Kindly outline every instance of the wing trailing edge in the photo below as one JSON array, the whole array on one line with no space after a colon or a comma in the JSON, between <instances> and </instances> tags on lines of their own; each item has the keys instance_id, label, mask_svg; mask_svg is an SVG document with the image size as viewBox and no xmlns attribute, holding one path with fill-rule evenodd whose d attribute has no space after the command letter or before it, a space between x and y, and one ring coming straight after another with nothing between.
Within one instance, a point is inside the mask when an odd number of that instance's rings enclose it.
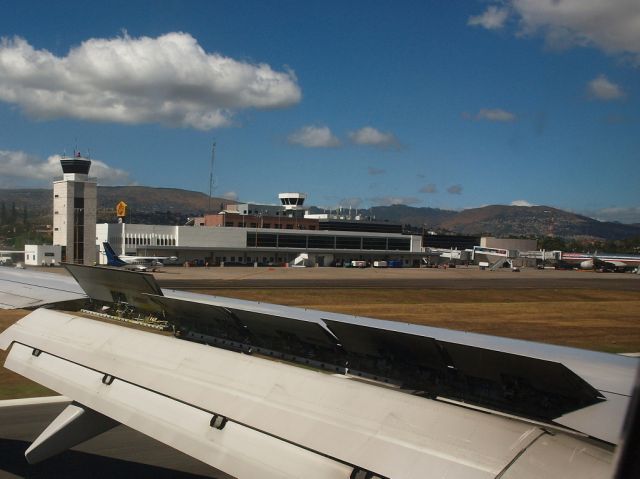
<instances>
[{"instance_id":1,"label":"wing trailing edge","mask_svg":"<svg viewBox=\"0 0 640 479\"><path fill-rule=\"evenodd\" d=\"M535 452L540 441L559 441L571 447L572 461L561 470L580 476L608 477L612 468L612 451L556 429L552 438L546 429L520 420L493 415L333 375L172 338L145 333L48 310L36 310L0 335L0 347L11 347L5 366L73 399L77 404L122 423L237 477L335 477L410 478L423 476L426 470L437 476L469 478L509 477L506 473L515 465L526 468L520 458Z\"/></svg>"}]
</instances>

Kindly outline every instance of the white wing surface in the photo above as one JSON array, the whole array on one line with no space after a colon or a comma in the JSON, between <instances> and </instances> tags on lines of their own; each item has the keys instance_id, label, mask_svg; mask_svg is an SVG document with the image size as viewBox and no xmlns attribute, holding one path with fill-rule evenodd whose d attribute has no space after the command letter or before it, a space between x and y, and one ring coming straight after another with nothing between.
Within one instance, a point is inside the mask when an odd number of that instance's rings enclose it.
<instances>
[{"instance_id":1,"label":"white wing surface","mask_svg":"<svg viewBox=\"0 0 640 479\"><path fill-rule=\"evenodd\" d=\"M86 294L74 279L62 274L46 273L3 267L0 270L0 309L8 309L31 308L50 304L76 300L86 298Z\"/></svg>"},{"instance_id":2,"label":"white wing surface","mask_svg":"<svg viewBox=\"0 0 640 479\"><path fill-rule=\"evenodd\" d=\"M390 478L441 477L474 478L502 477L517 465L523 473L517 477L538 477L527 463L531 458L544 460L549 441L564 447L550 446L560 458L547 464L558 476L605 477L611 473L611 450L582 440L580 436L556 430L551 437L549 430L520 420L493 415L338 376L159 335L155 335L48 310L36 310L0 335L0 348L12 346L5 366L69 397L86 408L127 425L230 474L240 477L386 477Z\"/></svg>"}]
</instances>

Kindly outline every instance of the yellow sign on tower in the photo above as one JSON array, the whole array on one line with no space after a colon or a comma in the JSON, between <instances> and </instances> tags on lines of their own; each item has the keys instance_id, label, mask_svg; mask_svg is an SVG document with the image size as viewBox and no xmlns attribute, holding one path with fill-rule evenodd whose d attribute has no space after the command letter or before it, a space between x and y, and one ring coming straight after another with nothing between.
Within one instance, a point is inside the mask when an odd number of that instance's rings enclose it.
<instances>
[{"instance_id":1,"label":"yellow sign on tower","mask_svg":"<svg viewBox=\"0 0 640 479\"><path fill-rule=\"evenodd\" d=\"M126 211L127 205L124 201L120 201L116 206L116 213L119 218L122 218L126 216Z\"/></svg>"}]
</instances>

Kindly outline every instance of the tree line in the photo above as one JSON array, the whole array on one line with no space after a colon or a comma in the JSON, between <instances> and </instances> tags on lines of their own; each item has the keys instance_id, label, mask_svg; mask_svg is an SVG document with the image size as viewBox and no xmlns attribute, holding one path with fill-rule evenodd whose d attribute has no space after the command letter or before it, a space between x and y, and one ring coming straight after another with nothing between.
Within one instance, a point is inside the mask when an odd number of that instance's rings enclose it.
<instances>
[{"instance_id":1,"label":"tree line","mask_svg":"<svg viewBox=\"0 0 640 479\"><path fill-rule=\"evenodd\" d=\"M37 225L32 223L27 205L23 205L20 209L13 201L9 207L4 201L0 201L0 246L12 249L23 249L25 244L46 244L51 243L51 235L40 231L36 231Z\"/></svg>"},{"instance_id":2,"label":"tree line","mask_svg":"<svg viewBox=\"0 0 640 479\"><path fill-rule=\"evenodd\" d=\"M26 205L23 205L21 214L19 213L17 208L15 202L12 202L10 210L8 210L6 205L3 200L0 204L0 226L10 226L15 225L19 223L24 224L28 224L28 210Z\"/></svg>"}]
</instances>

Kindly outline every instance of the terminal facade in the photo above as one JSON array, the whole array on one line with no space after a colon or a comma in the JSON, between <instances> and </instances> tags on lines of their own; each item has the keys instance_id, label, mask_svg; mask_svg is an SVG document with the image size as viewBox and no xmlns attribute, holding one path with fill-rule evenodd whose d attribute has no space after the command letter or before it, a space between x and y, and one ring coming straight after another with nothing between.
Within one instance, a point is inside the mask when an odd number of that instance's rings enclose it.
<instances>
[{"instance_id":1,"label":"terminal facade","mask_svg":"<svg viewBox=\"0 0 640 479\"><path fill-rule=\"evenodd\" d=\"M281 265L293 263L301 254L305 254L312 263L319 266L334 266L353 261L401 260L403 266L418 266L424 254L421 236L415 235L363 232L303 230L229 226L212 227L121 224L97 224L97 242L100 249L99 264L107 264L102 243L108 241L117 253L146 255L177 256L179 262L192 261L206 262L210 265L254 265Z\"/></svg>"},{"instance_id":2,"label":"terminal facade","mask_svg":"<svg viewBox=\"0 0 640 479\"><path fill-rule=\"evenodd\" d=\"M187 226L148 225L120 223L97 225L96 240L98 251L98 263L107 264L103 243L109 242L117 254L151 256L176 256L179 263L188 262L213 266L228 265L292 265L339 266L348 265L355 261L370 265L383 261L402 267L414 267L422 265L433 247L451 249L464 249L479 245L491 246L490 239L471 236L426 235L404 234L401 225L392 223L358 220L352 217L333 215L305 215L303 193L280 193L281 205L238 204L229 206L220 213L192 219ZM511 249L535 248L535 241L523 240L509 240Z\"/></svg>"},{"instance_id":3,"label":"terminal facade","mask_svg":"<svg viewBox=\"0 0 640 479\"><path fill-rule=\"evenodd\" d=\"M433 248L465 249L481 243L480 237L459 236L404 234L402 225L391 223L366 220L350 215L328 214L309 215L304 205L305 193L279 193L280 205L245 203L229 205L219 213L192 219L186 226L130 224L125 222L96 224L97 198L97 181L89 176L91 161L75 152L73 157L60 160L64 175L53 182L53 244L61 249L55 256L66 262L90 264L107 264L103 243L109 242L118 255L175 256L178 263L208 264L212 266L233 265L293 265L338 266L349 265L354 261L367 265L385 261L397 267L419 267ZM34 250L30 255L34 262L41 262L39 250ZM523 249L512 243L521 240L510 240L512 249Z\"/></svg>"},{"instance_id":4,"label":"terminal facade","mask_svg":"<svg viewBox=\"0 0 640 479\"><path fill-rule=\"evenodd\" d=\"M106 257L102 243L108 241L118 254L176 256L179 262L194 262L215 265L282 265L295 263L304 254L305 263L321 266L334 266L359 261L370 263L382 260L394 260L401 266L418 266L423 255L422 236L402 234L400 225L392 226L394 233L389 232L389 224L380 224L330 217L307 217L304 202L307 196L302 193L279 193L280 205L266 205L247 203L230 205L221 213L193 219L187 226L171 226L128 224L101 224L97 226L96 235L100 264L106 264ZM344 229L337 229L338 224L344 224Z\"/></svg>"}]
</instances>

